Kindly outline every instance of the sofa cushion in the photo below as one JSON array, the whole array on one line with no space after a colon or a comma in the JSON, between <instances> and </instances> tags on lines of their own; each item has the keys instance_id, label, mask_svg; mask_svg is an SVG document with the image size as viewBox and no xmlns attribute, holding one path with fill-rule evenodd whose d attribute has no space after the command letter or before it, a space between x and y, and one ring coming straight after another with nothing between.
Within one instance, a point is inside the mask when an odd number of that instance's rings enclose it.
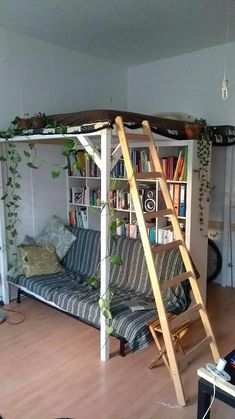
<instances>
[{"instance_id":1,"label":"sofa cushion","mask_svg":"<svg viewBox=\"0 0 235 419\"><path fill-rule=\"evenodd\" d=\"M76 239L76 236L74 235L65 227L64 222L54 215L50 220L47 226L36 240L36 243L40 246L47 246L52 244L55 246L57 255L61 261L67 253L70 248L72 244Z\"/></svg>"},{"instance_id":2,"label":"sofa cushion","mask_svg":"<svg viewBox=\"0 0 235 419\"><path fill-rule=\"evenodd\" d=\"M115 241L111 241L111 255L113 256L117 255L121 257L123 264L121 265L111 265L110 270L110 281L111 285L119 288L126 289L129 287L131 289L130 285L128 285L128 279L130 275L132 269L133 259L133 252L135 240L126 238L117 237Z\"/></svg>"},{"instance_id":3,"label":"sofa cushion","mask_svg":"<svg viewBox=\"0 0 235 419\"><path fill-rule=\"evenodd\" d=\"M68 270L75 271L79 272L81 278L86 279L95 272L100 261L100 232L81 228L74 228L76 227L70 229L71 233L76 236L76 241L72 245L67 254L63 260L63 266Z\"/></svg>"},{"instance_id":4,"label":"sofa cushion","mask_svg":"<svg viewBox=\"0 0 235 419\"><path fill-rule=\"evenodd\" d=\"M42 247L35 245L29 245L27 246L20 246L18 247L21 258L23 270L26 277L31 277L37 275L44 275L58 273L64 270L63 269L58 260L55 249L53 245Z\"/></svg>"}]
</instances>

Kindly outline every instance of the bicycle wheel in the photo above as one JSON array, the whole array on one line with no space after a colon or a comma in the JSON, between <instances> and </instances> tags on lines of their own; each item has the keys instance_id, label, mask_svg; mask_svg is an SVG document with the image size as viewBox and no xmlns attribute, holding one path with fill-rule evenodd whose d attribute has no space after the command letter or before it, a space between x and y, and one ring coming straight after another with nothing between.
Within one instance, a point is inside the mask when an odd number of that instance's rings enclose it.
<instances>
[{"instance_id":1,"label":"bicycle wheel","mask_svg":"<svg viewBox=\"0 0 235 419\"><path fill-rule=\"evenodd\" d=\"M220 251L215 243L210 239L208 239L208 252L207 271L207 282L211 282L212 281L217 277L221 270L222 266L222 256Z\"/></svg>"}]
</instances>

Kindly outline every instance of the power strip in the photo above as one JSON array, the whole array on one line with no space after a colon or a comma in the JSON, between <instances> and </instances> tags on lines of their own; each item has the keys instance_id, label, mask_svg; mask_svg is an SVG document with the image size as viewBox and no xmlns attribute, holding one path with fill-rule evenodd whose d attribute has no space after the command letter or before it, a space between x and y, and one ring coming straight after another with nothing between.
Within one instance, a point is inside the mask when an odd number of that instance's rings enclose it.
<instances>
[{"instance_id":1,"label":"power strip","mask_svg":"<svg viewBox=\"0 0 235 419\"><path fill-rule=\"evenodd\" d=\"M212 364L210 363L206 364L206 367L208 370L209 371L218 378L225 381L230 381L231 379L230 375L223 369L219 369L217 368L219 364L220 360L216 366L216 364Z\"/></svg>"}]
</instances>

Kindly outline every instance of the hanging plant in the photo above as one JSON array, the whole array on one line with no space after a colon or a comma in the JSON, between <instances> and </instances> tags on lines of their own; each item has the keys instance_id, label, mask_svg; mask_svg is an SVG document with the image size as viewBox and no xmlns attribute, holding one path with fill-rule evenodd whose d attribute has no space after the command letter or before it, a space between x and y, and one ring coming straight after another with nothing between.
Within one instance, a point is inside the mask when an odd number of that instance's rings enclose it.
<instances>
[{"instance_id":1,"label":"hanging plant","mask_svg":"<svg viewBox=\"0 0 235 419\"><path fill-rule=\"evenodd\" d=\"M7 130L0 132L0 137L5 139L7 153L0 155L0 162L4 162L6 166L6 172L7 176L4 193L1 198L4 202L6 210L7 248L15 248L17 244L18 231L17 227L20 222L19 215L19 210L21 198L20 194L21 182L21 176L19 170L19 165L23 157L26 162L27 167L31 169L38 169L44 164L48 164L38 153L36 143L30 139L21 154L17 149L16 144L11 139L20 133L23 134L24 130L28 130L34 128L44 127L52 123L56 132L62 134L68 131L65 125L59 124L57 127L55 122L50 120L45 114L40 113L30 118L26 117L22 118L16 116ZM70 138L66 138L64 144L62 154L64 156L69 156L74 148L74 140ZM67 168L67 165L54 163L51 173L52 178L56 178L60 176L61 172ZM78 161L76 165L80 165Z\"/></svg>"},{"instance_id":2,"label":"hanging plant","mask_svg":"<svg viewBox=\"0 0 235 419\"><path fill-rule=\"evenodd\" d=\"M20 189L21 187L20 182L21 176L19 172L19 164L22 159L14 143L7 140L10 137L5 137L6 141L6 156L0 156L0 161L6 162L7 170L9 174L7 178L6 186L6 190L4 194L1 199L5 201L7 225L6 223L7 237L7 245L12 246L16 244L18 232L17 231L17 226L20 221L18 211L19 210L21 197L20 196Z\"/></svg>"},{"instance_id":3,"label":"hanging plant","mask_svg":"<svg viewBox=\"0 0 235 419\"><path fill-rule=\"evenodd\" d=\"M210 143L211 139L207 124L205 120L201 118L200 122L203 124L203 129L198 138L197 143L197 155L199 162L199 196L198 200L199 210L199 215L200 231L205 233L206 238L207 236L207 227L204 223L204 217L205 203L210 201L210 196L212 188L211 184L208 180L209 176L209 171L210 157L211 147Z\"/></svg>"}]
</instances>

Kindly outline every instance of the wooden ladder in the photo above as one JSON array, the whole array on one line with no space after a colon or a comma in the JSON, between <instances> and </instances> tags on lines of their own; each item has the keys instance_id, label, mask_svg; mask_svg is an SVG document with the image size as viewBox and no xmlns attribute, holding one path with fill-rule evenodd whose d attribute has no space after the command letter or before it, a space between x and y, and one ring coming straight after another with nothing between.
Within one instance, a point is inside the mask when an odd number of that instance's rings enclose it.
<instances>
[{"instance_id":1,"label":"wooden ladder","mask_svg":"<svg viewBox=\"0 0 235 419\"><path fill-rule=\"evenodd\" d=\"M142 242L149 274L157 309L171 374L176 393L177 399L180 406L185 406L186 400L180 374L180 369L189 363L199 350L209 345L215 362L219 360L219 353L204 303L201 294L188 251L186 247L182 233L163 172L160 159L157 151L148 121L142 121L143 134L129 133L125 132L124 124L122 118L118 116L115 121L130 188L130 192L135 209L136 217ZM177 361L174 346L172 339L171 330L182 325L186 321L194 320L196 315L200 317L205 330L206 337L194 346ZM169 287L173 287L187 279L189 279L195 302L191 307L181 314L169 321L162 297L162 291ZM185 268L185 272L160 284L154 261L154 255L158 252L163 252L177 247L179 248ZM148 179L158 180L163 196L166 205L166 209L161 210L149 213L143 213L142 205L138 191L137 180L144 180ZM169 243L151 246L145 222L151 218L168 216L171 222L175 237L175 240ZM149 156L153 172L136 173L133 168L129 148L130 141L145 143L149 150Z\"/></svg>"}]
</instances>

